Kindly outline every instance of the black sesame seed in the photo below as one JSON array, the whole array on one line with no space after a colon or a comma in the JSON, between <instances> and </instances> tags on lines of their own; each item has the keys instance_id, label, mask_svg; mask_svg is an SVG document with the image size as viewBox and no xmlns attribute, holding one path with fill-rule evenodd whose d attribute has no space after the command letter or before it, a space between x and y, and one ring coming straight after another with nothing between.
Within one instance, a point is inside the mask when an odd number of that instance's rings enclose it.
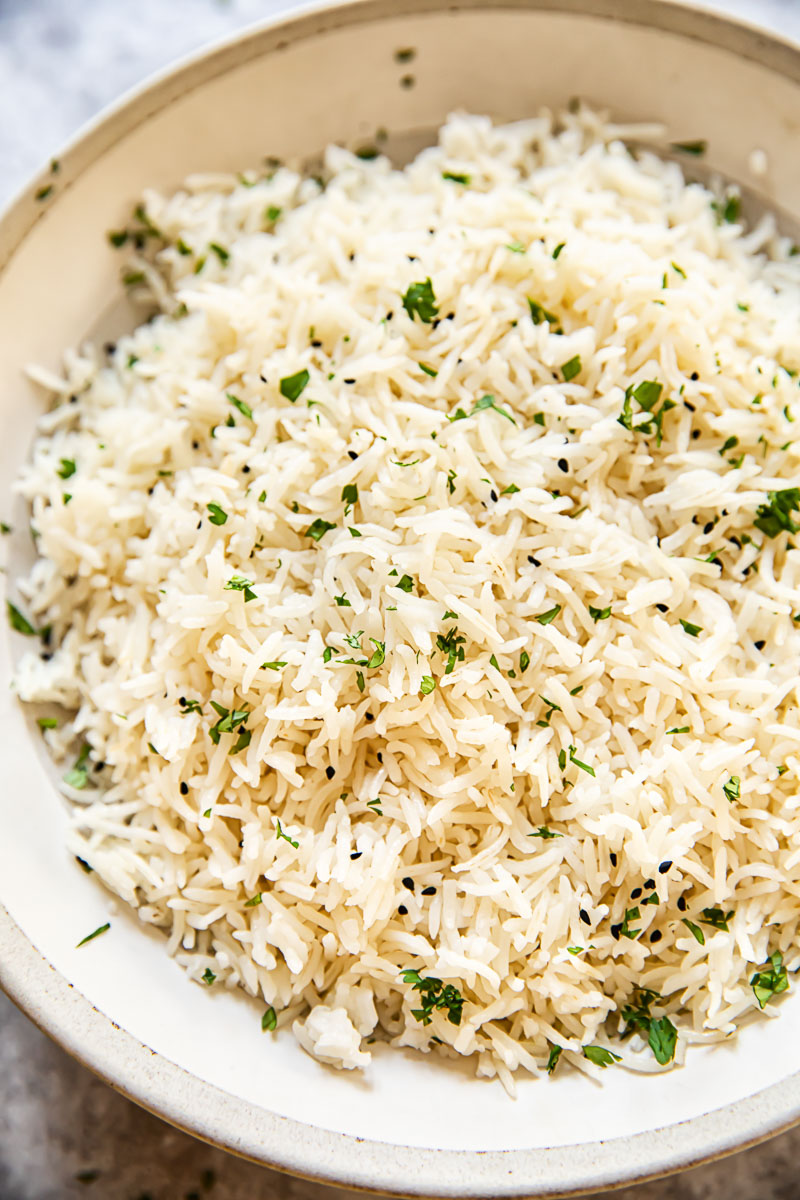
<instances>
[{"instance_id":1,"label":"black sesame seed","mask_svg":"<svg viewBox=\"0 0 800 1200\"><path fill-rule=\"evenodd\" d=\"M669 612L668 606L662 603L656 603L656 607L660 612L665 613Z\"/></svg>"},{"instance_id":2,"label":"black sesame seed","mask_svg":"<svg viewBox=\"0 0 800 1200\"><path fill-rule=\"evenodd\" d=\"M658 865L658 871L661 875L667 873L673 864L673 860L665 860Z\"/></svg>"},{"instance_id":3,"label":"black sesame seed","mask_svg":"<svg viewBox=\"0 0 800 1200\"><path fill-rule=\"evenodd\" d=\"M361 857L363 852L359 851L351 852L350 856L351 860L356 860Z\"/></svg>"},{"instance_id":4,"label":"black sesame seed","mask_svg":"<svg viewBox=\"0 0 800 1200\"><path fill-rule=\"evenodd\" d=\"M697 381L699 380L699 376L697 372L692 372L692 373L690 377L692 381Z\"/></svg>"},{"instance_id":5,"label":"black sesame seed","mask_svg":"<svg viewBox=\"0 0 800 1200\"><path fill-rule=\"evenodd\" d=\"M618 941L620 937L622 926L621 922L618 924L614 924L610 927L610 931L613 938Z\"/></svg>"},{"instance_id":6,"label":"black sesame seed","mask_svg":"<svg viewBox=\"0 0 800 1200\"><path fill-rule=\"evenodd\" d=\"M202 520L200 520L197 525L196 527L198 530L201 529L202 525Z\"/></svg>"},{"instance_id":7,"label":"black sesame seed","mask_svg":"<svg viewBox=\"0 0 800 1200\"><path fill-rule=\"evenodd\" d=\"M355 254L354 252L350 252L348 256L348 261L353 262L355 258Z\"/></svg>"},{"instance_id":8,"label":"black sesame seed","mask_svg":"<svg viewBox=\"0 0 800 1200\"><path fill-rule=\"evenodd\" d=\"M696 429L692 431L691 436L693 440L695 440L699 438L701 433L701 431Z\"/></svg>"},{"instance_id":9,"label":"black sesame seed","mask_svg":"<svg viewBox=\"0 0 800 1200\"><path fill-rule=\"evenodd\" d=\"M153 494L154 490L154 485L150 487L149 486L147 494L150 496Z\"/></svg>"},{"instance_id":10,"label":"black sesame seed","mask_svg":"<svg viewBox=\"0 0 800 1200\"><path fill-rule=\"evenodd\" d=\"M415 886L413 878L406 876L401 881L403 886L409 890L413 892L415 888Z\"/></svg>"},{"instance_id":11,"label":"black sesame seed","mask_svg":"<svg viewBox=\"0 0 800 1200\"><path fill-rule=\"evenodd\" d=\"M528 562L537 567L541 565L540 561L533 556L528 554Z\"/></svg>"},{"instance_id":12,"label":"black sesame seed","mask_svg":"<svg viewBox=\"0 0 800 1200\"><path fill-rule=\"evenodd\" d=\"M408 911L407 907L402 904L398 906L398 913L401 915L407 915Z\"/></svg>"},{"instance_id":13,"label":"black sesame seed","mask_svg":"<svg viewBox=\"0 0 800 1200\"><path fill-rule=\"evenodd\" d=\"M612 866L617 867L617 856L615 852L610 852L609 856Z\"/></svg>"},{"instance_id":14,"label":"black sesame seed","mask_svg":"<svg viewBox=\"0 0 800 1200\"><path fill-rule=\"evenodd\" d=\"M422 890L422 896L429 896L435 894L437 890L435 886L431 885Z\"/></svg>"},{"instance_id":15,"label":"black sesame seed","mask_svg":"<svg viewBox=\"0 0 800 1200\"><path fill-rule=\"evenodd\" d=\"M335 769L329 765L326 769L326 775L328 780L332 780L335 774Z\"/></svg>"},{"instance_id":16,"label":"black sesame seed","mask_svg":"<svg viewBox=\"0 0 800 1200\"><path fill-rule=\"evenodd\" d=\"M250 473L251 469L249 465L244 465L242 468L242 473L246 474Z\"/></svg>"},{"instance_id":17,"label":"black sesame seed","mask_svg":"<svg viewBox=\"0 0 800 1200\"><path fill-rule=\"evenodd\" d=\"M760 651L764 648L765 644L765 640L759 640L754 642L755 648Z\"/></svg>"},{"instance_id":18,"label":"black sesame seed","mask_svg":"<svg viewBox=\"0 0 800 1200\"><path fill-rule=\"evenodd\" d=\"M268 379L262 374L260 374L259 377L262 383L266 384L268 383Z\"/></svg>"},{"instance_id":19,"label":"black sesame seed","mask_svg":"<svg viewBox=\"0 0 800 1200\"><path fill-rule=\"evenodd\" d=\"M353 450L349 450L348 453L349 458L354 461L359 457L357 453Z\"/></svg>"},{"instance_id":20,"label":"black sesame seed","mask_svg":"<svg viewBox=\"0 0 800 1200\"><path fill-rule=\"evenodd\" d=\"M113 355L116 349L116 343L112 342L106 342L103 347L104 351L108 355Z\"/></svg>"},{"instance_id":21,"label":"black sesame seed","mask_svg":"<svg viewBox=\"0 0 800 1200\"><path fill-rule=\"evenodd\" d=\"M455 313L453 312L449 312L451 313L448 313L445 319L450 320L454 319L455 315Z\"/></svg>"},{"instance_id":22,"label":"black sesame seed","mask_svg":"<svg viewBox=\"0 0 800 1200\"><path fill-rule=\"evenodd\" d=\"M642 896L643 889L640 887L635 887L631 892L631 899L637 899Z\"/></svg>"},{"instance_id":23,"label":"black sesame seed","mask_svg":"<svg viewBox=\"0 0 800 1200\"><path fill-rule=\"evenodd\" d=\"M179 789L181 795L187 795L189 791L189 787L185 782L181 782Z\"/></svg>"},{"instance_id":24,"label":"black sesame seed","mask_svg":"<svg viewBox=\"0 0 800 1200\"><path fill-rule=\"evenodd\" d=\"M78 397L76 394L72 394L69 398L69 402L73 404L77 403L78 401Z\"/></svg>"},{"instance_id":25,"label":"black sesame seed","mask_svg":"<svg viewBox=\"0 0 800 1200\"><path fill-rule=\"evenodd\" d=\"M366 713L365 714L365 719L370 722L374 721L374 719L375 719L373 714L369 712L368 712Z\"/></svg>"},{"instance_id":26,"label":"black sesame seed","mask_svg":"<svg viewBox=\"0 0 800 1200\"><path fill-rule=\"evenodd\" d=\"M436 318L431 322L432 330L436 330L441 322L441 318Z\"/></svg>"},{"instance_id":27,"label":"black sesame seed","mask_svg":"<svg viewBox=\"0 0 800 1200\"><path fill-rule=\"evenodd\" d=\"M677 901L677 906L679 911L686 912L687 904L686 900L684 896L680 896Z\"/></svg>"},{"instance_id":28,"label":"black sesame seed","mask_svg":"<svg viewBox=\"0 0 800 1200\"><path fill-rule=\"evenodd\" d=\"M557 464L560 470L565 473L569 471L569 466L568 461L564 458L560 458Z\"/></svg>"},{"instance_id":29,"label":"black sesame seed","mask_svg":"<svg viewBox=\"0 0 800 1200\"><path fill-rule=\"evenodd\" d=\"M696 406L692 404L689 401L685 400L683 401L684 407L693 413L696 412Z\"/></svg>"},{"instance_id":30,"label":"black sesame seed","mask_svg":"<svg viewBox=\"0 0 800 1200\"><path fill-rule=\"evenodd\" d=\"M645 881L643 885L645 889L650 890L654 889L656 885L654 879L650 878Z\"/></svg>"},{"instance_id":31,"label":"black sesame seed","mask_svg":"<svg viewBox=\"0 0 800 1200\"><path fill-rule=\"evenodd\" d=\"M656 929L650 935L649 939L651 944L654 944L658 942L662 939L663 935L661 931Z\"/></svg>"},{"instance_id":32,"label":"black sesame seed","mask_svg":"<svg viewBox=\"0 0 800 1200\"><path fill-rule=\"evenodd\" d=\"M376 752L376 756L379 763L383 764L383 757L381 752Z\"/></svg>"},{"instance_id":33,"label":"black sesame seed","mask_svg":"<svg viewBox=\"0 0 800 1200\"><path fill-rule=\"evenodd\" d=\"M199 449L199 442L195 440L196 441L192 441L191 445L193 450L195 450Z\"/></svg>"},{"instance_id":34,"label":"black sesame seed","mask_svg":"<svg viewBox=\"0 0 800 1200\"><path fill-rule=\"evenodd\" d=\"M696 514L694 514L691 519L691 522L695 525L699 524L698 523L698 519Z\"/></svg>"},{"instance_id":35,"label":"black sesame seed","mask_svg":"<svg viewBox=\"0 0 800 1200\"><path fill-rule=\"evenodd\" d=\"M495 490L493 488L490 492L490 497L493 502L495 502L498 500L498 496Z\"/></svg>"},{"instance_id":36,"label":"black sesame seed","mask_svg":"<svg viewBox=\"0 0 800 1200\"><path fill-rule=\"evenodd\" d=\"M392 311L391 311L386 314L385 321L390 321L393 319L393 315L394 315Z\"/></svg>"},{"instance_id":37,"label":"black sesame seed","mask_svg":"<svg viewBox=\"0 0 800 1200\"><path fill-rule=\"evenodd\" d=\"M703 529L703 533L707 535L709 532L713 531L714 525L714 521L710 521L705 524Z\"/></svg>"},{"instance_id":38,"label":"black sesame seed","mask_svg":"<svg viewBox=\"0 0 800 1200\"><path fill-rule=\"evenodd\" d=\"M347 385L353 385L357 382L355 378L346 378L342 381Z\"/></svg>"},{"instance_id":39,"label":"black sesame seed","mask_svg":"<svg viewBox=\"0 0 800 1200\"><path fill-rule=\"evenodd\" d=\"M581 921L586 924L591 924L591 919L588 913L583 909L579 909L579 916Z\"/></svg>"},{"instance_id":40,"label":"black sesame seed","mask_svg":"<svg viewBox=\"0 0 800 1200\"><path fill-rule=\"evenodd\" d=\"M180 696L178 701L179 705L183 707L185 707L187 703L186 697L182 696Z\"/></svg>"}]
</instances>

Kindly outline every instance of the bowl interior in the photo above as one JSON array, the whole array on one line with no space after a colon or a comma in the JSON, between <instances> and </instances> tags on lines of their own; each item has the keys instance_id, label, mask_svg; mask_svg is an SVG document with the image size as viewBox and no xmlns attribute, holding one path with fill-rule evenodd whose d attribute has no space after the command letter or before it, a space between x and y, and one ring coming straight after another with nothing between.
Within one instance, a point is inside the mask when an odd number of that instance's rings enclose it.
<instances>
[{"instance_id":1,"label":"bowl interior","mask_svg":"<svg viewBox=\"0 0 800 1200\"><path fill-rule=\"evenodd\" d=\"M465 109L505 120L525 117L542 105L564 106L575 93L622 120L662 120L672 140L708 139L710 164L792 220L800 218L800 161L795 144L800 95L794 52L775 50L772 64L785 57L785 73L755 61L755 39L720 23L656 5L603 6L547 8L455 6L444 12L422 1L413 12L378 3L299 19L290 34L262 30L175 74L119 111L66 154L49 200L23 199L0 229L0 364L0 517L12 512L11 482L28 449L43 399L21 376L28 361L57 369L61 350L97 330L107 336L130 322L106 231L122 224L143 187L173 188L190 171L244 168L272 155L307 158L332 140L356 145L384 127L399 158L426 140L452 109ZM109 917L110 897L78 868L64 847L66 816L36 730L6 687L0 695L0 748L5 774L0 796L0 901L35 946L91 1003L149 1047L197 1077L259 1107L329 1130L400 1145L459 1150L510 1150L600 1142L687 1120L759 1091L800 1070L800 997L791 994L780 1006L780 1021L755 1021L732 1043L690 1053L686 1067L662 1077L607 1071L601 1089L577 1072L563 1071L548 1082L521 1078L516 1102L497 1085L474 1079L472 1070L403 1052L379 1050L368 1073L334 1073L308 1058L288 1035L261 1034L259 1007L240 994L224 994L191 984L164 952L163 938L115 908L109 935L77 951L76 941ZM12 568L30 553L24 512L14 506L15 533L6 540ZM0 670L6 679L20 648L5 631L0 637ZM765 150L770 168L763 179L750 176L747 158L756 147ZM413 61L397 62L396 50L414 47Z\"/></svg>"}]
</instances>

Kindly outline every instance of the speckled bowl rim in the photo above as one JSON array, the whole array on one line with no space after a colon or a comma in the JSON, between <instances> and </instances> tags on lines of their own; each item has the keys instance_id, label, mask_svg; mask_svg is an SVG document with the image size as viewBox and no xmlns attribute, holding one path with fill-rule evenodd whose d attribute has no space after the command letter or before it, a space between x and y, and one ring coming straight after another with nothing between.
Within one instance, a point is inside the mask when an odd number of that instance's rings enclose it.
<instances>
[{"instance_id":1,"label":"speckled bowl rim","mask_svg":"<svg viewBox=\"0 0 800 1200\"><path fill-rule=\"evenodd\" d=\"M269 1112L198 1078L146 1046L101 1012L43 957L0 904L0 987L41 1030L123 1095L172 1124L212 1144L270 1167L330 1184L397 1195L478 1198L573 1195L639 1182L703 1163L763 1141L800 1121L800 1072L749 1097L690 1120L632 1136L552 1148L500 1151L450 1151L395 1145L329 1131ZM168 103L232 68L264 54L327 31L376 22L386 18L443 11L493 9L559 11L644 26L711 44L800 83L800 47L742 21L668 0L351 0L347 3L304 8L250 28L199 52L150 79L105 110L58 154L67 186L114 143ZM0 273L42 213L33 198L38 182L47 180L44 169L0 215Z\"/></svg>"}]
</instances>

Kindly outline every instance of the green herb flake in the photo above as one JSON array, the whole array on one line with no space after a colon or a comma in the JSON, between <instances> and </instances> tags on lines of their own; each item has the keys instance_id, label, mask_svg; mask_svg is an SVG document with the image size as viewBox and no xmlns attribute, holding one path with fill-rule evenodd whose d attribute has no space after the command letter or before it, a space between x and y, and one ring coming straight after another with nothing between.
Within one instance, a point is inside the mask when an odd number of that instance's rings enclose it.
<instances>
[{"instance_id":1,"label":"green herb flake","mask_svg":"<svg viewBox=\"0 0 800 1200\"><path fill-rule=\"evenodd\" d=\"M277 1015L273 1006L269 1006L264 1013L261 1019L261 1026L262 1032L273 1031L277 1028Z\"/></svg>"},{"instance_id":2,"label":"green herb flake","mask_svg":"<svg viewBox=\"0 0 800 1200\"><path fill-rule=\"evenodd\" d=\"M690 726L682 726L680 727L675 727L671 728L666 731L667 734L679 734L686 733L690 731Z\"/></svg>"},{"instance_id":3,"label":"green herb flake","mask_svg":"<svg viewBox=\"0 0 800 1200\"><path fill-rule=\"evenodd\" d=\"M327 532L336 528L336 524L327 521L321 518L316 518L305 531L304 536L311 538L318 543Z\"/></svg>"},{"instance_id":4,"label":"green herb flake","mask_svg":"<svg viewBox=\"0 0 800 1200\"><path fill-rule=\"evenodd\" d=\"M339 607L351 607L351 602L347 599L345 593L334 597L336 605Z\"/></svg>"},{"instance_id":5,"label":"green herb flake","mask_svg":"<svg viewBox=\"0 0 800 1200\"><path fill-rule=\"evenodd\" d=\"M439 312L430 276L425 281L412 283L402 297L402 305L408 315L412 320L417 317L424 323L432 323L437 316Z\"/></svg>"},{"instance_id":6,"label":"green herb flake","mask_svg":"<svg viewBox=\"0 0 800 1200\"><path fill-rule=\"evenodd\" d=\"M413 990L420 992L421 1008L411 1010L416 1020L426 1026L430 1024L435 1010L446 1010L448 1021L457 1026L461 1024L464 999L459 990L452 985L445 985L440 979L432 977L424 978L415 969L407 969L400 972L403 982L412 984Z\"/></svg>"},{"instance_id":7,"label":"green herb flake","mask_svg":"<svg viewBox=\"0 0 800 1200\"><path fill-rule=\"evenodd\" d=\"M231 393L226 393L228 401L240 412L248 419L252 419L253 415L252 410L246 403Z\"/></svg>"},{"instance_id":8,"label":"green herb flake","mask_svg":"<svg viewBox=\"0 0 800 1200\"><path fill-rule=\"evenodd\" d=\"M283 211L281 207L273 205L269 205L266 209L264 214L266 219L269 223L274 223L279 219Z\"/></svg>"},{"instance_id":9,"label":"green herb flake","mask_svg":"<svg viewBox=\"0 0 800 1200\"><path fill-rule=\"evenodd\" d=\"M424 675L421 680L420 689L419 689L422 695L427 695L433 692L437 686L435 680L432 676Z\"/></svg>"},{"instance_id":10,"label":"green herb flake","mask_svg":"<svg viewBox=\"0 0 800 1200\"><path fill-rule=\"evenodd\" d=\"M767 963L751 977L750 982L759 1006L763 1010L765 1006L772 997L788 989L789 983L781 952L775 950L770 956Z\"/></svg>"},{"instance_id":11,"label":"green herb flake","mask_svg":"<svg viewBox=\"0 0 800 1200\"><path fill-rule=\"evenodd\" d=\"M530 656L528 652L523 649L520 654L519 665L520 674L524 674L528 668L530 663Z\"/></svg>"},{"instance_id":12,"label":"green herb flake","mask_svg":"<svg viewBox=\"0 0 800 1200\"><path fill-rule=\"evenodd\" d=\"M723 791L728 800L731 802L740 798L740 777L736 776L731 776L727 782L723 786Z\"/></svg>"},{"instance_id":13,"label":"green herb flake","mask_svg":"<svg viewBox=\"0 0 800 1200\"><path fill-rule=\"evenodd\" d=\"M735 193L729 193L720 199L716 199L711 202L711 208L715 215L718 224L727 223L734 223L739 219L740 213L741 197Z\"/></svg>"},{"instance_id":14,"label":"green herb flake","mask_svg":"<svg viewBox=\"0 0 800 1200\"><path fill-rule=\"evenodd\" d=\"M217 503L208 503L207 507L209 514L209 522L217 526L223 526L227 521L228 515Z\"/></svg>"},{"instance_id":15,"label":"green herb flake","mask_svg":"<svg viewBox=\"0 0 800 1200\"><path fill-rule=\"evenodd\" d=\"M399 580L395 586L406 593L412 593L414 586L414 581L412 577L406 574L404 574Z\"/></svg>"},{"instance_id":16,"label":"green herb flake","mask_svg":"<svg viewBox=\"0 0 800 1200\"><path fill-rule=\"evenodd\" d=\"M26 636L36 636L37 631L34 627L21 612L12 602L7 600L7 611L9 623L12 629Z\"/></svg>"},{"instance_id":17,"label":"green herb flake","mask_svg":"<svg viewBox=\"0 0 800 1200\"><path fill-rule=\"evenodd\" d=\"M573 379L581 372L582 368L581 360L579 355L575 355L560 367L565 382L569 382Z\"/></svg>"},{"instance_id":18,"label":"green herb flake","mask_svg":"<svg viewBox=\"0 0 800 1200\"><path fill-rule=\"evenodd\" d=\"M279 390L282 395L294 404L310 381L310 375L307 369L302 369L292 375L281 378L279 382Z\"/></svg>"},{"instance_id":19,"label":"green herb flake","mask_svg":"<svg viewBox=\"0 0 800 1200\"><path fill-rule=\"evenodd\" d=\"M708 143L705 139L698 140L683 142L676 142L672 143L672 149L694 156L700 156L705 155Z\"/></svg>"},{"instance_id":20,"label":"green herb flake","mask_svg":"<svg viewBox=\"0 0 800 1200\"><path fill-rule=\"evenodd\" d=\"M514 253L523 254L526 252L526 248L524 244L518 240L515 239L505 245L505 248Z\"/></svg>"},{"instance_id":21,"label":"green herb flake","mask_svg":"<svg viewBox=\"0 0 800 1200\"><path fill-rule=\"evenodd\" d=\"M724 455L728 450L732 449L738 445L738 438L735 436L729 436L718 451L720 456Z\"/></svg>"},{"instance_id":22,"label":"green herb flake","mask_svg":"<svg viewBox=\"0 0 800 1200\"><path fill-rule=\"evenodd\" d=\"M223 266L227 265L230 258L230 253L226 248L215 242L211 242L209 245L209 249L216 255Z\"/></svg>"},{"instance_id":23,"label":"green herb flake","mask_svg":"<svg viewBox=\"0 0 800 1200\"><path fill-rule=\"evenodd\" d=\"M696 924L687 918L682 918L682 922L689 930L700 945L705 945L705 938L702 929Z\"/></svg>"},{"instance_id":24,"label":"green herb flake","mask_svg":"<svg viewBox=\"0 0 800 1200\"><path fill-rule=\"evenodd\" d=\"M563 1051L563 1047L556 1045L551 1045L549 1052L547 1066L547 1071L548 1075L552 1075L557 1065Z\"/></svg>"},{"instance_id":25,"label":"green herb flake","mask_svg":"<svg viewBox=\"0 0 800 1200\"><path fill-rule=\"evenodd\" d=\"M362 695L365 690L365 679L363 674L360 670L356 674L356 680L357 686Z\"/></svg>"},{"instance_id":26,"label":"green herb flake","mask_svg":"<svg viewBox=\"0 0 800 1200\"><path fill-rule=\"evenodd\" d=\"M583 1056L588 1060L598 1066L604 1068L617 1062L621 1061L621 1056L603 1047L591 1045L581 1047Z\"/></svg>"},{"instance_id":27,"label":"green herb flake","mask_svg":"<svg viewBox=\"0 0 800 1200\"><path fill-rule=\"evenodd\" d=\"M243 907L255 907L262 904L262 893L258 892L247 900L246 900Z\"/></svg>"},{"instance_id":28,"label":"green herb flake","mask_svg":"<svg viewBox=\"0 0 800 1200\"><path fill-rule=\"evenodd\" d=\"M545 309L540 303L528 296L527 301L532 320L535 325L546 324L553 326L553 332L557 334L562 334L563 332L559 319L556 315Z\"/></svg>"},{"instance_id":29,"label":"green herb flake","mask_svg":"<svg viewBox=\"0 0 800 1200\"><path fill-rule=\"evenodd\" d=\"M517 493L521 490L517 485L512 483L501 491L499 495L512 495Z\"/></svg>"},{"instance_id":30,"label":"green herb flake","mask_svg":"<svg viewBox=\"0 0 800 1200\"><path fill-rule=\"evenodd\" d=\"M481 411L492 409L515 425L517 424L515 418L505 410L497 405L494 396L490 394L486 394L477 401L468 415L470 417Z\"/></svg>"},{"instance_id":31,"label":"green herb flake","mask_svg":"<svg viewBox=\"0 0 800 1200\"><path fill-rule=\"evenodd\" d=\"M557 603L554 607L538 615L534 618L539 624L544 626L550 624L560 612L562 606Z\"/></svg>"},{"instance_id":32,"label":"green herb flake","mask_svg":"<svg viewBox=\"0 0 800 1200\"><path fill-rule=\"evenodd\" d=\"M710 907L702 910L700 918L701 922L709 925L716 929L728 932L729 928L728 923L734 915L734 910L725 911L718 907Z\"/></svg>"},{"instance_id":33,"label":"green herb flake","mask_svg":"<svg viewBox=\"0 0 800 1200\"><path fill-rule=\"evenodd\" d=\"M127 242L129 235L128 230L121 230L117 231L109 231L107 235L108 240L111 245L116 248L120 248Z\"/></svg>"},{"instance_id":34,"label":"green herb flake","mask_svg":"<svg viewBox=\"0 0 800 1200\"><path fill-rule=\"evenodd\" d=\"M78 948L90 942L105 933L110 929L110 922L106 922L77 943L76 948Z\"/></svg>"},{"instance_id":35,"label":"green herb flake","mask_svg":"<svg viewBox=\"0 0 800 1200\"><path fill-rule=\"evenodd\" d=\"M282 826L279 818L276 818L277 823L276 832L276 838L279 840L283 840L290 844L295 849L299 848L299 841L294 839L293 839L283 832Z\"/></svg>"},{"instance_id":36,"label":"green herb flake","mask_svg":"<svg viewBox=\"0 0 800 1200\"><path fill-rule=\"evenodd\" d=\"M596 774L593 768L575 757L576 747L573 745L569 745L569 761L593 777L595 777Z\"/></svg>"},{"instance_id":37,"label":"green herb flake","mask_svg":"<svg viewBox=\"0 0 800 1200\"><path fill-rule=\"evenodd\" d=\"M800 532L800 526L791 516L792 511L800 509L800 488L791 488L768 493L767 503L759 506L754 524L756 528L771 538L777 536L783 529L794 534Z\"/></svg>"},{"instance_id":38,"label":"green herb flake","mask_svg":"<svg viewBox=\"0 0 800 1200\"><path fill-rule=\"evenodd\" d=\"M58 476L63 480L68 479L76 473L76 464L74 460L65 458L60 458L60 467L57 472Z\"/></svg>"},{"instance_id":39,"label":"green herb flake","mask_svg":"<svg viewBox=\"0 0 800 1200\"><path fill-rule=\"evenodd\" d=\"M58 728L59 723L57 718L51 717L41 717L43 718L38 718L37 723L40 729L45 730Z\"/></svg>"},{"instance_id":40,"label":"green herb flake","mask_svg":"<svg viewBox=\"0 0 800 1200\"><path fill-rule=\"evenodd\" d=\"M464 185L469 185L471 182L471 176L467 174L445 171L442 174L442 178L447 181L450 181Z\"/></svg>"},{"instance_id":41,"label":"green herb flake","mask_svg":"<svg viewBox=\"0 0 800 1200\"><path fill-rule=\"evenodd\" d=\"M603 608L596 608L590 605L589 604L588 610L592 620L596 623L601 620L608 619L611 615L611 608L610 606Z\"/></svg>"},{"instance_id":42,"label":"green herb flake","mask_svg":"<svg viewBox=\"0 0 800 1200\"><path fill-rule=\"evenodd\" d=\"M680 617L679 622L686 633L690 636L697 637L703 629L703 627L691 623L681 618Z\"/></svg>"},{"instance_id":43,"label":"green herb flake","mask_svg":"<svg viewBox=\"0 0 800 1200\"><path fill-rule=\"evenodd\" d=\"M356 538L363 536L361 532L353 527L347 527L351 537Z\"/></svg>"},{"instance_id":44,"label":"green herb flake","mask_svg":"<svg viewBox=\"0 0 800 1200\"><path fill-rule=\"evenodd\" d=\"M423 372L427 375L432 378L436 378L438 375L438 371L424 363L420 362L418 365Z\"/></svg>"},{"instance_id":45,"label":"green herb flake","mask_svg":"<svg viewBox=\"0 0 800 1200\"><path fill-rule=\"evenodd\" d=\"M244 593L244 601L246 603L257 598L256 593L252 590L253 586L253 582L240 575L234 575L224 586L224 590L240 591Z\"/></svg>"},{"instance_id":46,"label":"green herb flake","mask_svg":"<svg viewBox=\"0 0 800 1200\"><path fill-rule=\"evenodd\" d=\"M672 269L680 276L684 279L688 278L687 277L685 271L674 261L670 263Z\"/></svg>"},{"instance_id":47,"label":"green herb flake","mask_svg":"<svg viewBox=\"0 0 800 1200\"><path fill-rule=\"evenodd\" d=\"M650 1020L648 1043L658 1063L663 1066L668 1064L674 1057L677 1041L677 1030L668 1017L663 1016L659 1018L654 1018Z\"/></svg>"},{"instance_id":48,"label":"green herb flake","mask_svg":"<svg viewBox=\"0 0 800 1200\"><path fill-rule=\"evenodd\" d=\"M201 978L204 983L208 986L210 986L216 981L216 974L208 967L206 967Z\"/></svg>"},{"instance_id":49,"label":"green herb flake","mask_svg":"<svg viewBox=\"0 0 800 1200\"><path fill-rule=\"evenodd\" d=\"M552 259L557 260L564 249L566 245L566 242L560 242L554 249L552 253Z\"/></svg>"},{"instance_id":50,"label":"green herb flake","mask_svg":"<svg viewBox=\"0 0 800 1200\"><path fill-rule=\"evenodd\" d=\"M89 768L87 764L91 749L89 745L85 743L82 748L73 766L63 777L63 781L69 786L77 790L81 790L87 785Z\"/></svg>"},{"instance_id":51,"label":"green herb flake","mask_svg":"<svg viewBox=\"0 0 800 1200\"><path fill-rule=\"evenodd\" d=\"M528 834L529 837L533 837L540 838L544 840L559 838L563 836L560 832L553 831L546 826L540 826L537 830Z\"/></svg>"}]
</instances>

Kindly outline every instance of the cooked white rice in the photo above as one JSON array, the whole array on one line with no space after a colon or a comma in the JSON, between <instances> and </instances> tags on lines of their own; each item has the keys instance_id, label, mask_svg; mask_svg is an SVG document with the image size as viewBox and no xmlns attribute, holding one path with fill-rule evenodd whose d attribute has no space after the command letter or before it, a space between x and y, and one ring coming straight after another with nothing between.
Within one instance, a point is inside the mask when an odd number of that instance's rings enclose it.
<instances>
[{"instance_id":1,"label":"cooked white rice","mask_svg":"<svg viewBox=\"0 0 800 1200\"><path fill-rule=\"evenodd\" d=\"M89 346L67 355L64 381L38 376L57 392L19 486L31 503L40 559L18 589L32 624L53 626L51 653L28 652L17 672L21 697L74 712L44 736L68 767L84 741L92 751L65 791L74 806L73 850L147 922L167 931L169 949L196 980L258 995L322 1062L366 1067L372 1039L475 1058L480 1075L542 1072L555 1047L592 1072L582 1046L606 1046L638 1069L661 1069L646 1043L652 1016L669 1047L671 1019L685 1043L728 1035L760 1004L750 980L762 969L766 1008L800 958L795 946L800 904L798 551L791 547L793 500L768 495L798 484L799 260L768 218L748 232L727 204L653 154L626 151L622 131L586 110L495 129L484 117L451 118L435 146L402 171L333 147L326 152L326 187L285 168L239 177L191 178L175 196L148 194L123 251L129 285L142 275L163 313L106 352ZM620 1008L634 1002L643 1014L636 1037L620 1040ZM422 992L401 975L409 968L458 990ZM309 383L293 401L279 383L305 370ZM429 281L438 315L412 302Z\"/></svg>"}]
</instances>

